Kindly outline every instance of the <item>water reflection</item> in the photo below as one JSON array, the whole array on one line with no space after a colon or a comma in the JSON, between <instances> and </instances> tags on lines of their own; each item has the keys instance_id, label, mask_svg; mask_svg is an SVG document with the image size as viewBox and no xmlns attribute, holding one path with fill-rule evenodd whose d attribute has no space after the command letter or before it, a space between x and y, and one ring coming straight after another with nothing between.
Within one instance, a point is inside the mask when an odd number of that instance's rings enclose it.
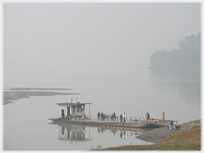
<instances>
[{"instance_id":1,"label":"water reflection","mask_svg":"<svg viewBox=\"0 0 204 153\"><path fill-rule=\"evenodd\" d=\"M68 141L89 141L91 140L89 136L86 136L85 131L85 126L69 125L60 125L58 126L59 130L58 137L59 140Z\"/></svg>"},{"instance_id":2,"label":"water reflection","mask_svg":"<svg viewBox=\"0 0 204 153\"><path fill-rule=\"evenodd\" d=\"M108 132L108 131L114 135L119 135L121 139L124 138L125 138L126 130L129 130L127 129L120 128L108 127L97 127L98 133L99 134L103 134L104 132ZM145 132L143 130L133 129L136 130L138 131L133 131L131 134L132 137L134 133L135 137L137 135L140 133L141 133ZM128 129L131 130L132 130L132 129Z\"/></svg>"},{"instance_id":3,"label":"water reflection","mask_svg":"<svg viewBox=\"0 0 204 153\"><path fill-rule=\"evenodd\" d=\"M111 138L111 134L113 136L115 136L120 139L126 140L126 136L135 138L138 134L143 133L146 131L150 130L152 129L129 128L118 127L100 126L85 126L81 124L76 124L58 123L50 123L52 127L53 125L58 127L58 140L69 141L73 141L82 142L91 141L93 140L91 136L100 138L100 135L104 135L108 134ZM107 140L108 142L108 137ZM91 131L90 129L91 127ZM97 131L97 135L96 133Z\"/></svg>"},{"instance_id":4,"label":"water reflection","mask_svg":"<svg viewBox=\"0 0 204 153\"><path fill-rule=\"evenodd\" d=\"M201 78L198 76L157 76L153 75L151 79L153 84L159 91L172 93L173 92L175 96L181 97L184 102L185 100L185 103L193 103L199 105L200 105L201 97Z\"/></svg>"}]
</instances>

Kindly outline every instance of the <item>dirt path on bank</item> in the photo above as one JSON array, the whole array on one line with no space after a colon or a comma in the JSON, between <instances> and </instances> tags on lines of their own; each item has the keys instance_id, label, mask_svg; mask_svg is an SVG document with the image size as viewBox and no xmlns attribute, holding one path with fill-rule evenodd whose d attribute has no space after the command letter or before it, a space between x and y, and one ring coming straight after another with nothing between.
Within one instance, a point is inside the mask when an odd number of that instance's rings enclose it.
<instances>
[{"instance_id":1,"label":"dirt path on bank","mask_svg":"<svg viewBox=\"0 0 204 153\"><path fill-rule=\"evenodd\" d=\"M181 124L179 129L175 130L171 130L167 127L164 127L151 130L141 134L138 136L136 138L150 142L156 143L162 140L172 134L175 133L185 130L189 130L193 127L197 125L201 125L201 120L194 120L196 121L192 121L187 123Z\"/></svg>"}]
</instances>

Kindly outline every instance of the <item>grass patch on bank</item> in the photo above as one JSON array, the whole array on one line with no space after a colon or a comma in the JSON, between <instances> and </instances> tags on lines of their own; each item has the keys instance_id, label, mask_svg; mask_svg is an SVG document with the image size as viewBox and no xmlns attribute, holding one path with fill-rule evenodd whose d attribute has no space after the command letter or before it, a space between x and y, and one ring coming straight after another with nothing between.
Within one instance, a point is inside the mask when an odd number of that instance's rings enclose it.
<instances>
[{"instance_id":1,"label":"grass patch on bank","mask_svg":"<svg viewBox=\"0 0 204 153\"><path fill-rule=\"evenodd\" d=\"M169 136L163 140L153 145L132 145L115 147L103 149L99 149L102 150L201 150L201 125L191 128L191 130L187 130L179 132L176 133Z\"/></svg>"}]
</instances>

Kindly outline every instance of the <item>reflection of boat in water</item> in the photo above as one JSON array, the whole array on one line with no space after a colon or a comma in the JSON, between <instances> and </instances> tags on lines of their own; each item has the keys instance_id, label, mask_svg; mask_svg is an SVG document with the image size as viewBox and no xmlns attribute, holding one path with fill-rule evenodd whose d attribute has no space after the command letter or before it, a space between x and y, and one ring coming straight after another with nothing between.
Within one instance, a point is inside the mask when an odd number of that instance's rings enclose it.
<instances>
[{"instance_id":1,"label":"reflection of boat in water","mask_svg":"<svg viewBox=\"0 0 204 153\"><path fill-rule=\"evenodd\" d=\"M68 141L88 141L92 140L90 138L90 134L87 134L87 136L85 130L85 126L81 126L73 124L57 124L58 126L58 138L59 140Z\"/></svg>"},{"instance_id":2,"label":"reflection of boat in water","mask_svg":"<svg viewBox=\"0 0 204 153\"><path fill-rule=\"evenodd\" d=\"M148 130L152 130L151 129L143 128L145 129L135 128L116 127L102 126L85 126L82 124L76 124L58 123L49 123L52 125L57 125L58 127L58 139L64 141L78 141L76 142L82 141L80 142L87 141L92 141L91 137L91 133L90 128L96 128L98 134L104 134L105 132L109 132L113 134L114 135L119 135L121 139L122 138L124 137L126 133L130 132L131 134L138 135L139 133L143 133Z\"/></svg>"},{"instance_id":3,"label":"reflection of boat in water","mask_svg":"<svg viewBox=\"0 0 204 153\"><path fill-rule=\"evenodd\" d=\"M124 118L126 119L125 123L120 121L119 118L119 117L113 120L110 118L103 118L99 119L91 117L90 112L90 104L92 103L81 103L79 102L75 103L59 103L57 104L59 109L58 110L58 117L54 118L50 118L48 119L53 121L53 123L63 123L76 124L80 124L98 126L113 126L118 127L137 128L159 128L157 127L167 126L171 121L176 122L178 121L169 120L165 120L165 114L163 111L163 115L162 119L156 119L150 118L148 120L147 115L146 115L144 120L133 118ZM89 104L89 113L88 117L84 117L85 113L85 105Z\"/></svg>"}]
</instances>

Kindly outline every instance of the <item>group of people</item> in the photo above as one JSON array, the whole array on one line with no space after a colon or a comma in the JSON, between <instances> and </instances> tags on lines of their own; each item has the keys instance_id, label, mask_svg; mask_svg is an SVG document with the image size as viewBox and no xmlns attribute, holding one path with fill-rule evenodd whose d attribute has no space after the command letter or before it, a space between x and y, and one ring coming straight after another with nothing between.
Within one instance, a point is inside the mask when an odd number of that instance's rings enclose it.
<instances>
[{"instance_id":1,"label":"group of people","mask_svg":"<svg viewBox=\"0 0 204 153\"><path fill-rule=\"evenodd\" d=\"M120 114L120 123L124 122L125 124L126 120L126 113L125 112L122 114ZM99 111L97 114L98 121L101 117L102 120L104 120L105 116L102 111L101 114ZM112 115L111 113L111 116L109 115L112 121L113 120L116 118L117 118L116 115L115 111ZM150 115L149 112L146 113L147 121L151 120L150 119Z\"/></svg>"},{"instance_id":2,"label":"group of people","mask_svg":"<svg viewBox=\"0 0 204 153\"><path fill-rule=\"evenodd\" d=\"M116 118L116 114L115 111L112 115L111 113L111 120L115 120Z\"/></svg>"},{"instance_id":3,"label":"group of people","mask_svg":"<svg viewBox=\"0 0 204 153\"><path fill-rule=\"evenodd\" d=\"M124 122L125 124L126 120L126 114L124 111L124 114L120 114L120 123ZM101 113L99 112L97 114L98 120L101 118L103 121L105 117L102 111ZM176 129L176 125L173 124L173 121L171 121L169 125L169 128L172 129ZM110 115L108 116L112 119L110 120L114 120L116 117L117 119L115 111L112 115L111 113L111 117ZM146 114L146 117L147 121L150 121L150 115L148 111ZM85 119L85 115L83 113L82 118Z\"/></svg>"},{"instance_id":4,"label":"group of people","mask_svg":"<svg viewBox=\"0 0 204 153\"><path fill-rule=\"evenodd\" d=\"M102 111L101 113L99 112L97 113L98 121L100 117L103 121L104 118L104 115Z\"/></svg>"},{"instance_id":5,"label":"group of people","mask_svg":"<svg viewBox=\"0 0 204 153\"><path fill-rule=\"evenodd\" d=\"M111 115L108 116L102 112L100 113L99 111L97 114L98 121L100 118L103 120L107 117L111 117L111 119L116 118L116 116L115 112L110 116Z\"/></svg>"},{"instance_id":6,"label":"group of people","mask_svg":"<svg viewBox=\"0 0 204 153\"><path fill-rule=\"evenodd\" d=\"M121 113L120 116L120 121L122 124L122 119L125 124L126 117L125 119L126 115L124 112L123 116Z\"/></svg>"},{"instance_id":7,"label":"group of people","mask_svg":"<svg viewBox=\"0 0 204 153\"><path fill-rule=\"evenodd\" d=\"M99 111L97 114L98 121L101 117L102 120L104 120L105 116L102 111L101 114ZM114 113L108 116L109 118L110 116L111 120L115 120L117 117L115 111ZM125 118L126 116L124 112L123 116L121 113L120 117L120 121L121 123L123 119L124 123L125 123Z\"/></svg>"}]
</instances>

